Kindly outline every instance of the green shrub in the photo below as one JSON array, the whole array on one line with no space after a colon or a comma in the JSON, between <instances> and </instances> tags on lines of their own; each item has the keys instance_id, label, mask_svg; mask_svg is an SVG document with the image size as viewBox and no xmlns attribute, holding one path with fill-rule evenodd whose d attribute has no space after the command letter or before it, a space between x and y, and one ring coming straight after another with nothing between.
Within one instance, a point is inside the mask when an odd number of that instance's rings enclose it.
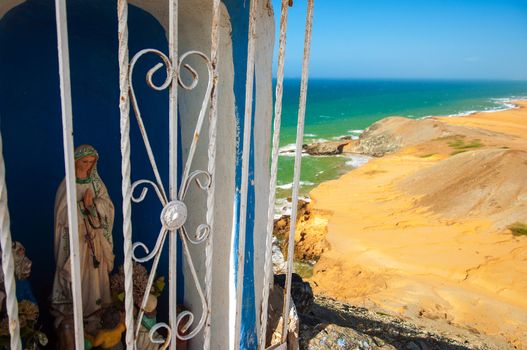
<instances>
[{"instance_id":1,"label":"green shrub","mask_svg":"<svg viewBox=\"0 0 527 350\"><path fill-rule=\"evenodd\" d=\"M457 150L465 150L475 148L479 148L484 146L484 144L478 139L473 140L467 143L465 140L461 139L456 139L456 140L449 142L448 145L453 148Z\"/></svg>"},{"instance_id":2,"label":"green shrub","mask_svg":"<svg viewBox=\"0 0 527 350\"><path fill-rule=\"evenodd\" d=\"M515 222L507 227L512 233L515 236L527 236L527 224L519 222Z\"/></svg>"}]
</instances>

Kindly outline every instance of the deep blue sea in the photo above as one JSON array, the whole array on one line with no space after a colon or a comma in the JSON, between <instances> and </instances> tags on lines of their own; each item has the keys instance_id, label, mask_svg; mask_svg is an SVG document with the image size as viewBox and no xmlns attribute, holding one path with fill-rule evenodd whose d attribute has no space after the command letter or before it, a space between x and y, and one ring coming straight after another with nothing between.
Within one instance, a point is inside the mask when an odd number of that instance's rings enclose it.
<instances>
[{"instance_id":1,"label":"deep blue sea","mask_svg":"<svg viewBox=\"0 0 527 350\"><path fill-rule=\"evenodd\" d=\"M410 80L337 80L309 79L304 144L319 140L331 140L347 135L358 137L363 130L375 122L385 117L398 115L413 118L420 118L430 116L458 116L470 114L479 111L491 111L511 108L510 101L514 99L527 99L527 82L505 81L442 81ZM287 150L294 150L300 81L295 78L284 81L284 98L281 135L281 154L279 162L278 198L284 198L290 195L294 158ZM340 156L322 157L302 156L302 195L321 182L336 178L360 164L363 159Z\"/></svg>"}]
</instances>

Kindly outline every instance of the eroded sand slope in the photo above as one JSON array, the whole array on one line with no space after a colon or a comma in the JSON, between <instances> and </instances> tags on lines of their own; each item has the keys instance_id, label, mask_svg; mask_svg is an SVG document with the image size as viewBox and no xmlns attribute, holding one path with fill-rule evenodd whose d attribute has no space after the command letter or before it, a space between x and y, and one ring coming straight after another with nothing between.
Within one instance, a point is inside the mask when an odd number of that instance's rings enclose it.
<instances>
[{"instance_id":1,"label":"eroded sand slope","mask_svg":"<svg viewBox=\"0 0 527 350\"><path fill-rule=\"evenodd\" d=\"M421 324L466 338L477 336L498 349L527 348L527 236L513 236L506 226L517 221L527 222L527 103L519 102L521 108L495 113L484 113L458 118L435 118L422 121L394 120L388 122L395 134L401 129L400 151L375 160L337 180L321 184L311 192L313 212L330 212L326 238L330 248L324 252L315 267L312 283L317 292L358 304L402 314Z\"/></svg>"}]
</instances>

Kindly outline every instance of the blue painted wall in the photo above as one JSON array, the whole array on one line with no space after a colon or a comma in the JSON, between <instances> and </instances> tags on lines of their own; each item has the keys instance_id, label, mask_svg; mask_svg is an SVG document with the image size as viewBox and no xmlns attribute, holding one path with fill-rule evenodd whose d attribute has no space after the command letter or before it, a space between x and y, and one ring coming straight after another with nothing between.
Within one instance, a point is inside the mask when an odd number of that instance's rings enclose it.
<instances>
[{"instance_id":1,"label":"blue painted wall","mask_svg":"<svg viewBox=\"0 0 527 350\"><path fill-rule=\"evenodd\" d=\"M0 22L0 122L3 139L13 239L22 242L33 264L31 281L45 320L49 318L47 311L55 266L53 254L53 217L55 192L64 175L61 120L54 5L52 0L30 0L10 11ZM121 168L120 151L116 0L68 0L75 145L86 143L94 145L100 152L99 170L117 209L113 235L117 265L122 262ZM149 57L138 63L136 70L136 89L145 122L164 182L168 187L168 97L166 92L155 92L146 87L143 80L147 70L157 61ZM167 52L167 44L163 28L152 16L132 6L129 12L130 54L149 47ZM152 248L160 228L159 217L161 206L151 190L143 203L133 205L133 218L134 240L141 240ZM136 123L132 118L132 179L154 179ZM160 264L160 272L166 275L168 261L166 252Z\"/></svg>"},{"instance_id":2,"label":"blue painted wall","mask_svg":"<svg viewBox=\"0 0 527 350\"><path fill-rule=\"evenodd\" d=\"M236 107L236 113L235 118L237 126L236 173L235 184L234 223L235 245L233 249L235 269L238 265L238 245L241 180L241 174L243 143L244 117L247 69L248 32L250 0L224 0L231 19L234 68L234 91ZM244 279L242 317L242 325L240 339L241 348L249 350L257 349L256 312L254 281L254 228L255 206L254 171L254 134L252 135L250 148L249 181L246 228L246 233L244 271ZM252 125L254 131L254 114L255 106L253 105ZM255 101L256 94L252 100Z\"/></svg>"}]
</instances>

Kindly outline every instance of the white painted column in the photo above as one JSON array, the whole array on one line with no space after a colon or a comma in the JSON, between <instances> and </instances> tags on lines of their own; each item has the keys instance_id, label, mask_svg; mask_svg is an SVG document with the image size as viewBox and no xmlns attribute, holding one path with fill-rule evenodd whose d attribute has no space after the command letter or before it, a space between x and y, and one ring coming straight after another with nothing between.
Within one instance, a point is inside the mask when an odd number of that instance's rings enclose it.
<instances>
[{"instance_id":1,"label":"white painted column","mask_svg":"<svg viewBox=\"0 0 527 350\"><path fill-rule=\"evenodd\" d=\"M80 257L78 227L76 182L74 154L72 106L70 74L68 34L66 0L55 0L56 12L56 19L58 42L58 50L61 96L61 108L62 114L63 136L64 160L65 164L68 217L70 248L71 274L74 318L75 342L75 346L77 350L84 350L84 344L82 298L80 264Z\"/></svg>"}]
</instances>

